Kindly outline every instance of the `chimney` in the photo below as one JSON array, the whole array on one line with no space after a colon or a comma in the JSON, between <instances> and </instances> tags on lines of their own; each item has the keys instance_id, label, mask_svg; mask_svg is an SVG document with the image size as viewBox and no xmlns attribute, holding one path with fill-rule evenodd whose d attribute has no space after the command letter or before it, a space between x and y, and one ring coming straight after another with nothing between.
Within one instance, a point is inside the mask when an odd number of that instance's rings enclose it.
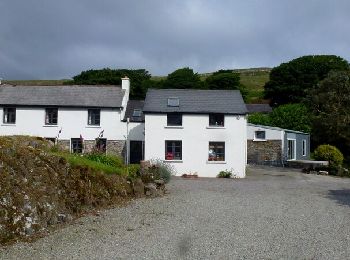
<instances>
[{"instance_id":1,"label":"chimney","mask_svg":"<svg viewBox=\"0 0 350 260\"><path fill-rule=\"evenodd\" d=\"M122 114L122 118L124 118L126 107L129 100L130 86L130 79L126 76L125 76L121 79L122 81L121 87L123 91L124 89L125 91L123 98L122 103L123 110L121 116Z\"/></svg>"}]
</instances>

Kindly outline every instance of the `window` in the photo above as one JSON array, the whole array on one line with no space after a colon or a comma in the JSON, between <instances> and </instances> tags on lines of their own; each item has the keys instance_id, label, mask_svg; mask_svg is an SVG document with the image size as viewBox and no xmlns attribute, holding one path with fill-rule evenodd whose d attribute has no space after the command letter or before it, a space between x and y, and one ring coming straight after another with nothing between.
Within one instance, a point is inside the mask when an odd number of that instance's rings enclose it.
<instances>
[{"instance_id":1,"label":"window","mask_svg":"<svg viewBox=\"0 0 350 260\"><path fill-rule=\"evenodd\" d=\"M266 140L266 132L264 131L255 131L255 135L254 139L257 140Z\"/></svg>"},{"instance_id":2,"label":"window","mask_svg":"<svg viewBox=\"0 0 350 260\"><path fill-rule=\"evenodd\" d=\"M295 140L288 139L287 148L288 161L289 160L295 160L295 155L296 157L295 150L296 152L295 147Z\"/></svg>"},{"instance_id":3,"label":"window","mask_svg":"<svg viewBox=\"0 0 350 260\"><path fill-rule=\"evenodd\" d=\"M225 161L225 142L209 142L209 146L208 161Z\"/></svg>"},{"instance_id":4,"label":"window","mask_svg":"<svg viewBox=\"0 0 350 260\"><path fill-rule=\"evenodd\" d=\"M165 160L182 160L182 141L177 141L172 140L168 141L165 141Z\"/></svg>"},{"instance_id":5,"label":"window","mask_svg":"<svg viewBox=\"0 0 350 260\"><path fill-rule=\"evenodd\" d=\"M97 151L105 153L106 152L106 148L107 140L106 138L97 138L96 141L95 147Z\"/></svg>"},{"instance_id":6,"label":"window","mask_svg":"<svg viewBox=\"0 0 350 260\"><path fill-rule=\"evenodd\" d=\"M58 121L58 109L56 108L46 108L45 111L45 124L48 125L57 125Z\"/></svg>"},{"instance_id":7,"label":"window","mask_svg":"<svg viewBox=\"0 0 350 260\"><path fill-rule=\"evenodd\" d=\"M141 117L142 111L141 109L134 109L133 111L133 115L131 116L136 117Z\"/></svg>"},{"instance_id":8,"label":"window","mask_svg":"<svg viewBox=\"0 0 350 260\"><path fill-rule=\"evenodd\" d=\"M302 155L305 156L306 156L306 140L302 140Z\"/></svg>"},{"instance_id":9,"label":"window","mask_svg":"<svg viewBox=\"0 0 350 260\"><path fill-rule=\"evenodd\" d=\"M176 113L171 113L167 114L167 126L182 126L182 114Z\"/></svg>"},{"instance_id":10,"label":"window","mask_svg":"<svg viewBox=\"0 0 350 260\"><path fill-rule=\"evenodd\" d=\"M170 97L172 98L168 98L167 103L168 107L179 107L179 98L175 97Z\"/></svg>"},{"instance_id":11,"label":"window","mask_svg":"<svg viewBox=\"0 0 350 260\"><path fill-rule=\"evenodd\" d=\"M83 140L80 138L72 138L71 141L71 151L74 153L82 153L83 149Z\"/></svg>"},{"instance_id":12,"label":"window","mask_svg":"<svg viewBox=\"0 0 350 260\"><path fill-rule=\"evenodd\" d=\"M6 124L15 124L16 122L16 108L12 108L8 107L7 108L3 108L3 123Z\"/></svg>"},{"instance_id":13,"label":"window","mask_svg":"<svg viewBox=\"0 0 350 260\"><path fill-rule=\"evenodd\" d=\"M215 126L219 127L223 127L224 125L224 114L209 114L209 126L211 126L215 127Z\"/></svg>"},{"instance_id":14,"label":"window","mask_svg":"<svg viewBox=\"0 0 350 260\"><path fill-rule=\"evenodd\" d=\"M88 125L100 125L100 109L88 109Z\"/></svg>"}]
</instances>

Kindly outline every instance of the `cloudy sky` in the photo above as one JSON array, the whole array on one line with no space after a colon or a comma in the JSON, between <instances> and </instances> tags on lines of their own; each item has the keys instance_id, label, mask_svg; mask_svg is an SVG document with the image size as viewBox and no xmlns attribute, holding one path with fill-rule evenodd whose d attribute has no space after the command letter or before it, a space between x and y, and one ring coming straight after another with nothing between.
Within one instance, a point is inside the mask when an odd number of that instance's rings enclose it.
<instances>
[{"instance_id":1,"label":"cloudy sky","mask_svg":"<svg viewBox=\"0 0 350 260\"><path fill-rule=\"evenodd\" d=\"M208 72L224 68L273 67L281 63L306 54L336 54L350 61L350 0L223 0L219 1L209 0L170 0L98 0L0 0L0 77L7 79L56 79L69 78L84 70L102 68L144 68L150 71L152 75L166 75L178 68L188 66L199 72Z\"/></svg>"}]
</instances>

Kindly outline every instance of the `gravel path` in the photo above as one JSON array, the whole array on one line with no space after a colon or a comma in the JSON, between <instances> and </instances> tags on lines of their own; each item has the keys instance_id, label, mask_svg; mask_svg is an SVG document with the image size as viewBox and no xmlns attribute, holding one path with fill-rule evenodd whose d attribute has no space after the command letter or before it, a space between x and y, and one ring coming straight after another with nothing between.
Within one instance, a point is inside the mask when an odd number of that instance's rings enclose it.
<instances>
[{"instance_id":1,"label":"gravel path","mask_svg":"<svg viewBox=\"0 0 350 260\"><path fill-rule=\"evenodd\" d=\"M78 219L75 223L33 243L22 243L0 250L0 259L238 259L350 259L350 180L324 176L305 175L300 173L271 168L250 168L247 179L203 179L193 180L173 179L169 186L170 195L155 199L142 199L132 202L129 206L103 211L100 216L90 216Z\"/></svg>"}]
</instances>

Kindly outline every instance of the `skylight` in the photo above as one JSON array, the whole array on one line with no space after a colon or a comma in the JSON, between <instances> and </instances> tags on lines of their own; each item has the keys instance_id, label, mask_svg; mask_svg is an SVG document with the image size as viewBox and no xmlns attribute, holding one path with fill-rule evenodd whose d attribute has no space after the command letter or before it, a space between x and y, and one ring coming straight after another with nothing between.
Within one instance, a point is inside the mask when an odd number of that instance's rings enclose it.
<instances>
[{"instance_id":1,"label":"skylight","mask_svg":"<svg viewBox=\"0 0 350 260\"><path fill-rule=\"evenodd\" d=\"M168 98L167 103L168 107L179 107L179 98L175 97L170 97L172 98Z\"/></svg>"},{"instance_id":2,"label":"skylight","mask_svg":"<svg viewBox=\"0 0 350 260\"><path fill-rule=\"evenodd\" d=\"M142 112L141 109L134 109L133 112L133 117L141 117Z\"/></svg>"}]
</instances>

